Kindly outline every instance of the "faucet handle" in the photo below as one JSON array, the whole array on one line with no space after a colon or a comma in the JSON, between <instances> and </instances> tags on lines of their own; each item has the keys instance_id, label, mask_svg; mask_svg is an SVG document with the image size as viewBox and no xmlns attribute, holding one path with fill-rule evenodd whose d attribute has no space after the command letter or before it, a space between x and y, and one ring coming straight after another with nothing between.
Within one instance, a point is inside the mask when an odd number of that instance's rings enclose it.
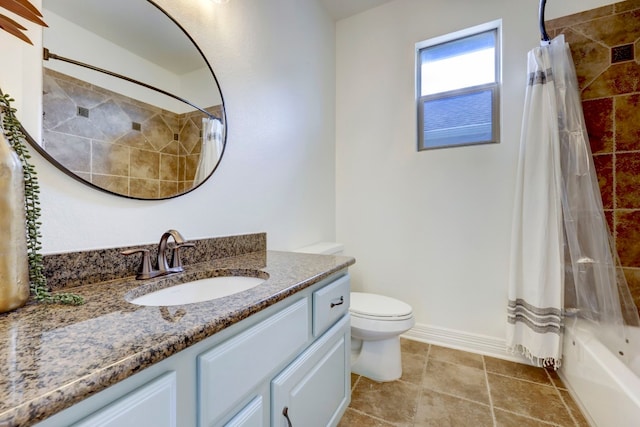
<instances>
[{"instance_id":1,"label":"faucet handle","mask_svg":"<svg viewBox=\"0 0 640 427\"><path fill-rule=\"evenodd\" d=\"M120 253L127 256L139 253L143 253L141 263L137 271L136 279L148 279L154 277L158 275L156 270L153 270L150 258L150 254L148 249L141 248L133 249L123 251Z\"/></svg>"},{"instance_id":2,"label":"faucet handle","mask_svg":"<svg viewBox=\"0 0 640 427\"><path fill-rule=\"evenodd\" d=\"M178 271L182 271L182 261L180 255L180 249L186 247L193 247L196 245L191 242L185 242L183 243L176 243L172 248L172 256L170 264L170 268Z\"/></svg>"}]
</instances>

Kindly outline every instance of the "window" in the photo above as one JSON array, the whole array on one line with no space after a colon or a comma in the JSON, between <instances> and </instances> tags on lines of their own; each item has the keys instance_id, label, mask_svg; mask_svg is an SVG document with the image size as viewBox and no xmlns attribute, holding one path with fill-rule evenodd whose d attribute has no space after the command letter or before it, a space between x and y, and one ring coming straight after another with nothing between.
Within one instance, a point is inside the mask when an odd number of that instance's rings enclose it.
<instances>
[{"instance_id":1,"label":"window","mask_svg":"<svg viewBox=\"0 0 640 427\"><path fill-rule=\"evenodd\" d=\"M418 150L499 142L500 29L502 21L495 21L483 25L444 36L424 41L416 44L416 57L417 71L416 92L418 116Z\"/></svg>"}]
</instances>

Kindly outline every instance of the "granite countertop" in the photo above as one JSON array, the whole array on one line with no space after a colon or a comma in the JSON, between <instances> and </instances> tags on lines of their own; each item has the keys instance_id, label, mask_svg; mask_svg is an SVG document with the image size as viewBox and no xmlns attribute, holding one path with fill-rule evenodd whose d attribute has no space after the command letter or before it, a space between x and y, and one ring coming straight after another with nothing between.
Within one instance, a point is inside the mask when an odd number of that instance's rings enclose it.
<instances>
[{"instance_id":1,"label":"granite countertop","mask_svg":"<svg viewBox=\"0 0 640 427\"><path fill-rule=\"evenodd\" d=\"M260 311L354 263L354 258L271 251L262 251L185 266L185 272L168 277L137 281L131 277L75 287L71 291L85 297L85 305L73 307L60 305L31 304L0 316L0 427L26 426L34 424L134 374L142 369L162 360ZM142 285L169 280L192 280L210 276L215 269L259 270L269 275L265 283L244 292L206 302L168 307L137 306L126 301L125 295Z\"/></svg>"}]
</instances>

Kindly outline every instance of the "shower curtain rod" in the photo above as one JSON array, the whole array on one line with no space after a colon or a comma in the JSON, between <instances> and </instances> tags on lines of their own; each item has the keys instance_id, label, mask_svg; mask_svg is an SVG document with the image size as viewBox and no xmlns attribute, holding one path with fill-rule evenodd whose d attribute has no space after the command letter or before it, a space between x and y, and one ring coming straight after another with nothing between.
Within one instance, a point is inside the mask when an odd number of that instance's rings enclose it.
<instances>
[{"instance_id":1,"label":"shower curtain rod","mask_svg":"<svg viewBox=\"0 0 640 427\"><path fill-rule=\"evenodd\" d=\"M43 52L43 60L55 59L75 65L93 70L114 77L136 84L160 93L182 102L198 110L206 115L211 119L221 120L221 119L185 99L158 88L128 77L103 69L78 61L54 54L44 47Z\"/></svg>"},{"instance_id":2,"label":"shower curtain rod","mask_svg":"<svg viewBox=\"0 0 640 427\"><path fill-rule=\"evenodd\" d=\"M541 40L547 42L550 40L550 39L547 33L545 25L545 20L544 16L546 4L546 0L540 0L539 7L539 25L541 36Z\"/></svg>"}]
</instances>

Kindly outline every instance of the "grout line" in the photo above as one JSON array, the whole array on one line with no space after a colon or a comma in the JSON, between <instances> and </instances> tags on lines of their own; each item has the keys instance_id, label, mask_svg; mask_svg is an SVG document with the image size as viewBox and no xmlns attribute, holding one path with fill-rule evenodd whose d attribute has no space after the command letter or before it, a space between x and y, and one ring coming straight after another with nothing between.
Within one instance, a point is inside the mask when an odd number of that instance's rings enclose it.
<instances>
[{"instance_id":1,"label":"grout line","mask_svg":"<svg viewBox=\"0 0 640 427\"><path fill-rule=\"evenodd\" d=\"M574 422L575 426L579 426L578 420L575 417L573 412L566 402L561 393L558 391L560 398L568 412L570 419Z\"/></svg>"},{"instance_id":2,"label":"grout line","mask_svg":"<svg viewBox=\"0 0 640 427\"><path fill-rule=\"evenodd\" d=\"M542 425L552 427L561 427L565 424L558 424L554 422L542 420L529 415L516 412L508 409L495 407L494 404L488 377L489 373L494 375L524 382L553 388L564 406L567 414L574 426L580 426L566 399L562 395L561 389L557 386L548 370L544 371L550 384L545 384L495 372L490 372L487 368L486 357L481 354L486 386L488 394L489 403L487 404L425 386L429 364L431 360L431 355L432 345L429 345L426 354L426 359L423 368L421 382L417 386L419 387L417 404L410 424L415 424L422 397L426 390L454 398L486 407L489 407L494 427L498 425L496 417L497 410L530 420ZM396 426L397 424L383 418L378 417L366 412L353 408L350 404L349 409L359 414L391 426ZM352 392L359 383L362 377L358 376L351 388ZM416 386L416 383L402 382ZM452 363L435 359L441 362Z\"/></svg>"},{"instance_id":3,"label":"grout line","mask_svg":"<svg viewBox=\"0 0 640 427\"><path fill-rule=\"evenodd\" d=\"M571 420L573 421L574 425L579 427L579 424L571 409L565 400L562 394L562 393L553 380L553 378L551 378L551 374L545 369L545 373L546 373L548 378L551 382L555 388L556 392L568 413Z\"/></svg>"},{"instance_id":4,"label":"grout line","mask_svg":"<svg viewBox=\"0 0 640 427\"><path fill-rule=\"evenodd\" d=\"M550 387L555 388L555 384L553 382L549 377L549 373L546 373L549 380L549 383L542 383L510 375L508 375L496 372L488 371L488 373L495 375L512 379L542 386ZM543 369L545 368L541 368L539 369Z\"/></svg>"},{"instance_id":5,"label":"grout line","mask_svg":"<svg viewBox=\"0 0 640 427\"><path fill-rule=\"evenodd\" d=\"M491 391L491 389L488 378L488 373L486 367L486 363L485 358L486 357L482 356L483 369L485 378L486 386L488 394L490 411L494 427L497 427L497 423L493 402Z\"/></svg>"},{"instance_id":6,"label":"grout line","mask_svg":"<svg viewBox=\"0 0 640 427\"><path fill-rule=\"evenodd\" d=\"M456 361L447 360L443 359L439 359L435 358L434 361L451 365L459 366L478 370L483 370L483 368L478 367L470 365L471 364L460 363ZM477 354L481 357L483 355Z\"/></svg>"},{"instance_id":7,"label":"grout line","mask_svg":"<svg viewBox=\"0 0 640 427\"><path fill-rule=\"evenodd\" d=\"M422 369L421 381L420 381L418 394L417 398L416 409L412 419L413 425L415 425L416 419L421 403L420 403L422 399L424 390L425 389L424 384L427 373L427 366L428 366L431 349L431 344L428 344L427 354L426 355L424 365Z\"/></svg>"},{"instance_id":8,"label":"grout line","mask_svg":"<svg viewBox=\"0 0 640 427\"><path fill-rule=\"evenodd\" d=\"M547 421L532 417L528 415L501 408L499 408L501 411L527 419L543 425L557 427L564 427L560 424L558 424L553 422Z\"/></svg>"},{"instance_id":9,"label":"grout line","mask_svg":"<svg viewBox=\"0 0 640 427\"><path fill-rule=\"evenodd\" d=\"M618 96L611 96L611 146L611 186L613 187L611 190L611 202L613 210L612 215L613 213L612 224L613 230L611 230L613 241L613 249L617 251L617 236L618 232L617 231L618 225L616 219L616 210L618 207L618 181L616 176L617 152L617 145L618 139L616 136L617 129L616 122L617 124L616 115L618 100Z\"/></svg>"},{"instance_id":10,"label":"grout line","mask_svg":"<svg viewBox=\"0 0 640 427\"><path fill-rule=\"evenodd\" d=\"M395 424L384 419L373 415L369 413L356 409L352 407L348 407L348 409L365 416L369 418L376 419L374 420L382 422L385 424L391 425L395 425Z\"/></svg>"},{"instance_id":11,"label":"grout line","mask_svg":"<svg viewBox=\"0 0 640 427\"><path fill-rule=\"evenodd\" d=\"M617 198L617 133L617 122L616 117L618 100L618 96L612 96L612 109L611 113L612 127L612 199L612 225L613 230L610 230L613 246L613 250L617 255L618 240L617 242L618 228L617 211L618 207Z\"/></svg>"},{"instance_id":12,"label":"grout line","mask_svg":"<svg viewBox=\"0 0 640 427\"><path fill-rule=\"evenodd\" d=\"M441 389L435 389L428 387L426 387L422 388L433 392L439 394L454 398L479 405L487 407L490 407L490 404L485 403L470 399L470 398L465 397L454 394L444 391Z\"/></svg>"},{"instance_id":13,"label":"grout line","mask_svg":"<svg viewBox=\"0 0 640 427\"><path fill-rule=\"evenodd\" d=\"M428 365L431 358L430 354L432 346L430 345L423 373L423 381L421 385L420 396L421 398L422 393L425 389L440 394L465 401L471 403L483 406L488 406L491 413L494 426L495 427L496 423L491 402L491 397L488 391L489 400L489 404L484 403L480 402L464 397L452 394L447 392L440 389L434 389L424 385L424 382L426 378ZM440 362L448 363L454 365L463 366L473 368L473 367L450 362L443 360L433 359ZM484 365L484 358L485 357L481 356L483 361L483 367ZM486 369L485 372L485 381L487 380L486 375ZM487 383L487 390L488 388L488 381Z\"/></svg>"},{"instance_id":14,"label":"grout line","mask_svg":"<svg viewBox=\"0 0 640 427\"><path fill-rule=\"evenodd\" d=\"M361 377L359 374L355 381L351 386L351 392L353 393L354 390L356 386L359 382L361 378Z\"/></svg>"}]
</instances>

